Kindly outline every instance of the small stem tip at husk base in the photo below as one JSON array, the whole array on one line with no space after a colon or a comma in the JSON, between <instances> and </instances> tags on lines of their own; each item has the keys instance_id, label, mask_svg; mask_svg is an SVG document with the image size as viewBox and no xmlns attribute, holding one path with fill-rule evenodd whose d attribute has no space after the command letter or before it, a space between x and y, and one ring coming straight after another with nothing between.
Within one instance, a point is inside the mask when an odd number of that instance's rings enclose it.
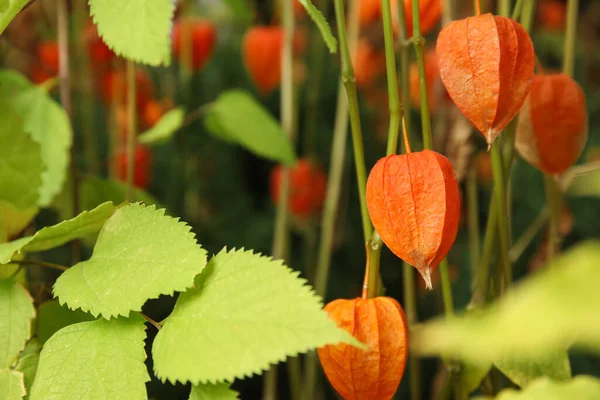
<instances>
[{"instance_id":1,"label":"small stem tip at husk base","mask_svg":"<svg viewBox=\"0 0 600 400\"><path fill-rule=\"evenodd\" d=\"M417 269L426 283L426 288L430 290L434 289L433 288L432 286L431 273L431 268L429 267L419 267Z\"/></svg>"}]
</instances>

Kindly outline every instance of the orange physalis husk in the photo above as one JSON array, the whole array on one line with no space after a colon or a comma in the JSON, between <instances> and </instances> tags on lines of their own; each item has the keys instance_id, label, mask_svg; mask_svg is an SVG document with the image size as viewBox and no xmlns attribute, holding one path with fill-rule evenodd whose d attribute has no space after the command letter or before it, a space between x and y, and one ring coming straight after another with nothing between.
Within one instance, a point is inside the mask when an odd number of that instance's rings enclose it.
<instances>
[{"instance_id":1,"label":"orange physalis husk","mask_svg":"<svg viewBox=\"0 0 600 400\"><path fill-rule=\"evenodd\" d=\"M588 119L585 96L581 87L567 74L536 75L533 79L530 93L519 115L515 146L520 155L533 166L550 175L558 175L566 171L580 156L588 137Z\"/></svg>"},{"instance_id":2,"label":"orange physalis husk","mask_svg":"<svg viewBox=\"0 0 600 400\"><path fill-rule=\"evenodd\" d=\"M378 161L371 171L367 183L366 199L370 216L374 226L384 242L395 255L417 268L426 283L428 289L432 289L431 272L448 253L456 238L460 217L460 191L450 161L441 154L428 150L401 155L393 155L385 157Z\"/></svg>"},{"instance_id":3,"label":"orange physalis husk","mask_svg":"<svg viewBox=\"0 0 600 400\"><path fill-rule=\"evenodd\" d=\"M405 368L408 349L408 329L403 309L395 299L388 297L377 297L369 299L337 299L326 305L324 309L339 326L349 332L357 339L368 346L367 350L345 344L329 345L318 349L319 358L327 378L336 391L346 400L388 400L393 397L401 381Z\"/></svg>"},{"instance_id":4,"label":"orange physalis husk","mask_svg":"<svg viewBox=\"0 0 600 400\"><path fill-rule=\"evenodd\" d=\"M431 31L437 24L441 17L441 2L438 0L419 0L419 9L421 33L424 35ZM382 18L382 5L381 0L360 0L359 17L361 28L373 23L381 22ZM405 24L409 38L413 36L412 11L412 0L403 0L405 12ZM391 0L392 15L394 30L398 32L398 16L395 11L397 8L397 0Z\"/></svg>"},{"instance_id":5,"label":"orange physalis husk","mask_svg":"<svg viewBox=\"0 0 600 400\"><path fill-rule=\"evenodd\" d=\"M254 26L245 35L242 46L242 54L243 62L252 80L261 93L266 95L270 93L280 85L281 77L281 55L284 38L282 27L277 26ZM293 40L293 51L295 55L303 52L306 45L306 35L301 31L297 31Z\"/></svg>"},{"instance_id":6,"label":"orange physalis husk","mask_svg":"<svg viewBox=\"0 0 600 400\"><path fill-rule=\"evenodd\" d=\"M290 186L289 191L288 206L291 213L298 218L307 218L321 210L326 195L327 181L327 176L322 168L308 159L304 158L299 160L297 164L289 169ZM279 200L279 196L283 170L282 165L278 165L271 171L270 182L270 190L272 199L275 205Z\"/></svg>"},{"instance_id":7,"label":"orange physalis husk","mask_svg":"<svg viewBox=\"0 0 600 400\"><path fill-rule=\"evenodd\" d=\"M450 96L460 110L485 137L490 147L498 135L516 115L523 105L527 96L534 71L534 51L530 37L521 25L512 19L493 15L489 13L448 23L439 34L436 49L441 78Z\"/></svg>"}]
</instances>

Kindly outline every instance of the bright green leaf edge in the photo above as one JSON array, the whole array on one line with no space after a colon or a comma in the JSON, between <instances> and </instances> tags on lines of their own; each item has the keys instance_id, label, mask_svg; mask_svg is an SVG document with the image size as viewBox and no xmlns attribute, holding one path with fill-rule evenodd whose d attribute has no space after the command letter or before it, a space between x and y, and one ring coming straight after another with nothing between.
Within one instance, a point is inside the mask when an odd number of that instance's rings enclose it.
<instances>
[{"instance_id":1,"label":"bright green leaf edge","mask_svg":"<svg viewBox=\"0 0 600 400\"><path fill-rule=\"evenodd\" d=\"M139 135L138 141L143 144L152 145L163 143L172 137L181 127L184 121L185 115L185 110L182 106L166 112L157 123L151 128Z\"/></svg>"},{"instance_id":2,"label":"bright green leaf edge","mask_svg":"<svg viewBox=\"0 0 600 400\"><path fill-rule=\"evenodd\" d=\"M336 53L337 49L337 41L332 32L328 23L320 11L312 4L310 0L298 0L304 7L311 18L315 23L319 30L331 54L332 53Z\"/></svg>"},{"instance_id":3,"label":"bright green leaf edge","mask_svg":"<svg viewBox=\"0 0 600 400\"><path fill-rule=\"evenodd\" d=\"M60 246L72 240L85 237L90 234L99 231L110 216L115 212L116 208L111 201L102 204L90 211L84 211L76 217L52 226L43 228L32 236L21 238L11 242L0 244L0 264L7 264L14 257L16 253L27 252L36 252L46 250Z\"/></svg>"},{"instance_id":4,"label":"bright green leaf edge","mask_svg":"<svg viewBox=\"0 0 600 400\"><path fill-rule=\"evenodd\" d=\"M1 9L0 14L0 35L5 30L8 25L14 18L23 8L27 4L29 0L4 0L4 7L7 7Z\"/></svg>"},{"instance_id":5,"label":"bright green leaf edge","mask_svg":"<svg viewBox=\"0 0 600 400\"><path fill-rule=\"evenodd\" d=\"M480 363L497 361L508 354L518 354L521 360L536 359L551 351L568 349L571 345L591 350L600 355L600 298L597 294L597 283L600 279L600 269L597 264L600 259L600 241L588 241L573 248L552 262L542 271L517 285L500 300L480 312L476 312L448 321L437 320L424 324L413 334L412 349L423 355L444 355Z\"/></svg>"}]
</instances>

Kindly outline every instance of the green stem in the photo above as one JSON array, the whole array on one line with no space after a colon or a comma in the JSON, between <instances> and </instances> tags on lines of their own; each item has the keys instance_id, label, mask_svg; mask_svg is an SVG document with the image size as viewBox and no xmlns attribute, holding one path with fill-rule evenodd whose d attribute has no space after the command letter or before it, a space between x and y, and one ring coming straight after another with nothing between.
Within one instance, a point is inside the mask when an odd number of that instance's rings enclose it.
<instances>
[{"instance_id":1,"label":"green stem","mask_svg":"<svg viewBox=\"0 0 600 400\"><path fill-rule=\"evenodd\" d=\"M417 309L415 287L415 268L409 264L403 261L403 280L404 302L404 307L406 315L409 331L410 333L417 322ZM409 348L409 355L408 366L409 370L410 400L420 400L421 396L420 374L419 359Z\"/></svg>"},{"instance_id":2,"label":"green stem","mask_svg":"<svg viewBox=\"0 0 600 400\"><path fill-rule=\"evenodd\" d=\"M400 50L400 84L402 91L402 106L407 132L407 136L410 137L409 131L411 127L411 113L408 107L410 100L409 75L410 47L409 38L405 22L406 20L405 10L403 1L398 1L398 11ZM415 289L415 268L403 260L403 294L404 306L408 325L409 333L418 321L416 296ZM409 350L408 368L409 370L409 386L410 400L421 400L420 369L419 359L413 352Z\"/></svg>"},{"instance_id":3,"label":"green stem","mask_svg":"<svg viewBox=\"0 0 600 400\"><path fill-rule=\"evenodd\" d=\"M134 186L133 182L135 163L135 149L137 136L136 133L137 118L136 107L136 91L135 68L135 62L128 60L126 69L127 79L127 105L128 123L126 149L127 159L127 184L125 200L129 202L133 201Z\"/></svg>"},{"instance_id":4,"label":"green stem","mask_svg":"<svg viewBox=\"0 0 600 400\"><path fill-rule=\"evenodd\" d=\"M451 317L454 315L452 291L451 282L448 270L448 263L446 257L439 264L440 271L440 275L442 287L443 298L444 308L446 317Z\"/></svg>"},{"instance_id":5,"label":"green stem","mask_svg":"<svg viewBox=\"0 0 600 400\"><path fill-rule=\"evenodd\" d=\"M517 3L516 3L512 13L511 18L514 20L518 20L520 16L523 6L524 0L517 0Z\"/></svg>"},{"instance_id":6,"label":"green stem","mask_svg":"<svg viewBox=\"0 0 600 400\"><path fill-rule=\"evenodd\" d=\"M293 7L292 0L281 0L282 6L282 18L284 37L282 52L281 99L281 124L289 139L293 144L295 138L294 115L293 68L292 50L294 31L294 26ZM288 234L288 206L289 188L290 184L289 179L289 170L286 166L283 171L275 222L275 230L272 251L272 258L279 259L284 256ZM277 397L277 370L276 366L272 366L265 376L263 392L263 400L275 400Z\"/></svg>"},{"instance_id":7,"label":"green stem","mask_svg":"<svg viewBox=\"0 0 600 400\"><path fill-rule=\"evenodd\" d=\"M423 145L425 149L432 149L431 123L429 109L427 84L425 75L424 54L424 40L422 37L420 27L420 20L419 1L412 1L413 37L419 74L421 109L422 132L423 140ZM447 301L453 298L451 293L446 293L446 291L451 291L451 284L449 280L446 282L442 282L443 299L447 318L453 314L447 311L453 309L453 304ZM448 278L447 263L444 259L439 266L442 277Z\"/></svg>"},{"instance_id":8,"label":"green stem","mask_svg":"<svg viewBox=\"0 0 600 400\"><path fill-rule=\"evenodd\" d=\"M477 271L475 275L475 283L474 292L468 308L479 308L485 304L488 295L489 287L489 279L492 256L494 252L496 239L498 215L497 206L494 193L493 192L489 209L487 222L484 240L483 249L479 263L477 266Z\"/></svg>"},{"instance_id":9,"label":"green stem","mask_svg":"<svg viewBox=\"0 0 600 400\"><path fill-rule=\"evenodd\" d=\"M479 220L479 210L478 191L476 171L473 167L468 174L466 183L467 199L467 218L469 241L469 245L471 264L472 277L476 277L477 266L479 263L480 243Z\"/></svg>"},{"instance_id":10,"label":"green stem","mask_svg":"<svg viewBox=\"0 0 600 400\"><path fill-rule=\"evenodd\" d=\"M538 215L535 219L514 244L511 248L509 254L510 259L513 263L517 262L520 257L533 240L537 235L541 229L545 226L548 220L549 216L548 208L546 206Z\"/></svg>"},{"instance_id":11,"label":"green stem","mask_svg":"<svg viewBox=\"0 0 600 400\"><path fill-rule=\"evenodd\" d=\"M548 260L551 260L560 250L560 234L559 229L561 210L561 194L557 184L552 176L544 173L544 180L546 195L546 200L549 212L549 229L548 252Z\"/></svg>"},{"instance_id":12,"label":"green stem","mask_svg":"<svg viewBox=\"0 0 600 400\"><path fill-rule=\"evenodd\" d=\"M573 78L574 72L576 41L579 0L568 0L566 31L566 36L565 38L564 49L563 72Z\"/></svg>"},{"instance_id":13,"label":"green stem","mask_svg":"<svg viewBox=\"0 0 600 400\"><path fill-rule=\"evenodd\" d=\"M316 149L316 140L318 129L319 113L320 109L319 105L320 93L320 89L322 85L322 77L325 64L326 55L324 42L316 25L311 28L309 56L309 72L306 93L306 122L303 134L303 146L304 154L308 156L314 154ZM324 0L317 0L312 3L317 9L321 10L326 19L329 7L323 5Z\"/></svg>"},{"instance_id":14,"label":"green stem","mask_svg":"<svg viewBox=\"0 0 600 400\"><path fill-rule=\"evenodd\" d=\"M510 284L512 280L512 273L511 266L508 254L510 246L507 213L507 201L505 187L504 168L501 145L501 141L497 140L493 145L491 150L492 164L494 176L494 187L495 195L498 211L497 217L498 221L499 243L500 249L502 270L504 275L504 281L503 288L507 288Z\"/></svg>"},{"instance_id":15,"label":"green stem","mask_svg":"<svg viewBox=\"0 0 600 400\"><path fill-rule=\"evenodd\" d=\"M343 83L341 79L338 88L336 113L327 190L321 222L321 231L314 285L316 293L324 299L326 298L327 284L329 274L335 224L341 190L348 126L348 104ZM317 382L318 364L315 351L310 351L307 356L305 366L305 392L308 399L313 399ZM351 0L350 4L348 37L349 44L354 51L358 36L359 8L358 0Z\"/></svg>"},{"instance_id":16,"label":"green stem","mask_svg":"<svg viewBox=\"0 0 600 400\"><path fill-rule=\"evenodd\" d=\"M341 56L342 70L342 81L346 90L350 115L350 120L354 153L356 173L359 192L363 233L365 243L369 241L373 231L368 212L366 201L366 171L358 102L354 73L346 31L345 17L343 0L335 0L334 2Z\"/></svg>"},{"instance_id":17,"label":"green stem","mask_svg":"<svg viewBox=\"0 0 600 400\"><path fill-rule=\"evenodd\" d=\"M24 259L26 260L12 260L8 263L10 264L25 265L34 265L44 267L61 271L65 271L68 270L68 267L61 265L53 263L41 261L34 260L30 260Z\"/></svg>"},{"instance_id":18,"label":"green stem","mask_svg":"<svg viewBox=\"0 0 600 400\"><path fill-rule=\"evenodd\" d=\"M68 8L67 0L57 0L57 30L59 53L59 83L60 101L69 119L69 123L72 125L73 119L70 74L69 31ZM78 216L80 207L79 190L79 182L77 174L77 158L78 152L76 144L76 137L74 136L70 151L70 173L72 185L71 205L73 210L73 216ZM77 263L81 258L81 245L79 240L72 241L72 262Z\"/></svg>"},{"instance_id":19,"label":"green stem","mask_svg":"<svg viewBox=\"0 0 600 400\"><path fill-rule=\"evenodd\" d=\"M521 14L521 18L520 22L526 31L530 32L535 12L536 0L527 0L524 4Z\"/></svg>"},{"instance_id":20,"label":"green stem","mask_svg":"<svg viewBox=\"0 0 600 400\"><path fill-rule=\"evenodd\" d=\"M367 298L373 298L379 296L380 284L380 264L381 250L383 246L383 243L377 231L373 231L372 237L367 244L367 248L369 261L369 268L368 287Z\"/></svg>"},{"instance_id":21,"label":"green stem","mask_svg":"<svg viewBox=\"0 0 600 400\"><path fill-rule=\"evenodd\" d=\"M506 17L509 17L510 13L511 5L511 0L499 0L498 3L498 15Z\"/></svg>"},{"instance_id":22,"label":"green stem","mask_svg":"<svg viewBox=\"0 0 600 400\"><path fill-rule=\"evenodd\" d=\"M288 375L290 390L291 400L302 400L302 394L303 392L301 374L301 367L299 355L295 357L288 357L287 361Z\"/></svg>"},{"instance_id":23,"label":"green stem","mask_svg":"<svg viewBox=\"0 0 600 400\"><path fill-rule=\"evenodd\" d=\"M382 0L381 4L382 8L382 13L384 36L386 65L388 94L388 98L390 117L390 122L388 134L387 151L385 152L389 155L396 153L398 145L398 138L401 118L403 110L400 107L398 88L396 64L396 59L394 51L394 40L392 26L391 5L390 0Z\"/></svg>"}]
</instances>

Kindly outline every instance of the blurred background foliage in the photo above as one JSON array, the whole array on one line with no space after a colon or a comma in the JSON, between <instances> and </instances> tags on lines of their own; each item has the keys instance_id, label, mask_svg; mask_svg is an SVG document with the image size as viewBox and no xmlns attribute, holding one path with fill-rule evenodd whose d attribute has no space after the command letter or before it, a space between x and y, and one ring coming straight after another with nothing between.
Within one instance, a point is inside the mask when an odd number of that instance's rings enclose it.
<instances>
[{"instance_id":1,"label":"blurred background foliage","mask_svg":"<svg viewBox=\"0 0 600 400\"><path fill-rule=\"evenodd\" d=\"M201 117L188 121L168 142L151 147L152 164L150 185L136 198L166 206L169 213L189 223L204 248L214 254L224 246L250 248L269 255L273 233L274 207L269 192L269 175L275 163L256 156L209 133ZM181 79L182 71L176 60L170 67L137 67L149 82L141 84L165 110L178 105L198 114L224 90L242 88L252 93L275 117L279 118L279 89L266 96L257 90L244 67L241 52L243 36L251 25L279 23L278 10L271 0L203 0L186 2L186 13L211 21L219 34L214 52L205 67L188 79ZM111 176L110 134L118 129L116 110L102 99L105 73L124 70L124 60L117 58L103 71L90 64L82 32L90 21L83 1L71 2L73 66L72 86L74 99L73 119L77 168L81 172L82 208L89 209L106 200L123 201L124 186L95 178ZM339 55L327 53L309 18L299 16L296 27L306 42L306 50L296 58L294 76L296 81L298 138L296 149L299 157L311 157L328 170L337 99ZM359 296L364 269L360 212L351 148L347 147L341 200L338 212L327 300ZM450 156L464 191L469 174L478 183L479 229L484 232L492 184L490 159L482 136L460 123L450 107L443 104L432 110L435 149ZM0 37L0 67L14 69L40 84L57 72L40 60L40 43L56 40L56 21L54 0L36 0L21 13ZM589 141L578 163L600 162L600 3L592 0L580 0L575 79L585 90L589 117ZM561 229L564 250L585 239L600 237L600 174L593 173L581 191L566 194ZM542 173L517 157L511 176L512 209L511 222L513 245L536 222L545 205ZM368 169L384 154L387 135L387 96L384 71L360 88L359 96ZM560 70L563 56L565 2L561 0L538 0L532 34L535 50L546 71ZM467 231L464 223L449 258L456 309L464 309L471 296L472 271ZM316 215L310 222L294 221L288 265L304 273L311 268L311 246L319 219ZM514 264L515 278L535 273L545 262L546 234L542 228L530 236ZM402 300L401 261L385 248L380 266L387 295ZM67 183L62 194L56 198L52 209L42 211L29 230L54 223L70 214L68 199L72 185ZM443 372L437 360L425 359L420 363L423 399L434 397ZM442 313L441 291L426 291L417 277L419 321ZM29 277L37 304L49 299L54 272L32 269ZM600 376L600 358L575 352L571 356L572 373ZM361 37L373 51L367 62L377 63L377 53L384 49L380 22L361 28ZM160 383L154 379L149 385L149 397L160 399L187 398L188 388ZM143 310L157 321L168 316L175 299L166 297L150 301ZM244 399L260 398L261 378L256 377L233 384ZM419 112L408 102L413 148L419 148ZM41 258L70 266L70 252L65 248L42 253ZM470 1L456 0L457 18L472 14ZM280 374L280 396L286 399L289 393L285 374ZM405 377L396 398L407 398L408 382ZM439 27L427 35L427 48L433 48ZM333 3L326 2L325 15L332 21ZM325 398L335 398L333 391L324 384ZM494 2L483 2L484 11L495 9ZM315 69L315 57L323 58L322 66ZM84 258L92 252L90 247L84 247ZM57 89L50 89L53 96L58 96ZM149 338L156 333L149 328Z\"/></svg>"}]
</instances>

